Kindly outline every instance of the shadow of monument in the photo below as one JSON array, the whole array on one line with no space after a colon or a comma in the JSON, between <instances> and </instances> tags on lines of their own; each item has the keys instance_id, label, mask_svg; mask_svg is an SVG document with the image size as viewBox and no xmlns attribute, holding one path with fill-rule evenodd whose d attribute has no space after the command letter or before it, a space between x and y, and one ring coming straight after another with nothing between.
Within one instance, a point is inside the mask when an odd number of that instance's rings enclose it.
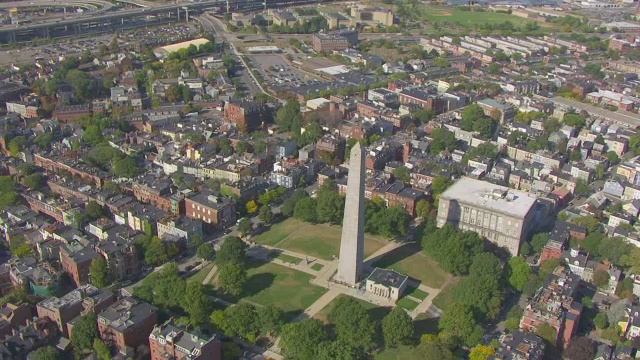
<instances>
[{"instance_id":1,"label":"shadow of monument","mask_svg":"<svg viewBox=\"0 0 640 360\"><path fill-rule=\"evenodd\" d=\"M403 260L421 251L420 247L414 243L409 243L396 248L389 252L385 253L365 262L365 266L385 268L393 264Z\"/></svg>"}]
</instances>

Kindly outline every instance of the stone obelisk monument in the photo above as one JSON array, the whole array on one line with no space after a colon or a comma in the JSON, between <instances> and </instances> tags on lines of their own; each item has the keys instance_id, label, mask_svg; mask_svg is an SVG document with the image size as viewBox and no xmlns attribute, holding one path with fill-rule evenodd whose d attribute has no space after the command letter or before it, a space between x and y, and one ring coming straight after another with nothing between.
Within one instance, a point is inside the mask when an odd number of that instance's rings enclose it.
<instances>
[{"instance_id":1,"label":"stone obelisk monument","mask_svg":"<svg viewBox=\"0 0 640 360\"><path fill-rule=\"evenodd\" d=\"M364 255L364 201L365 179L365 162L364 149L360 143L356 143L351 150L350 155L346 197L339 260L338 271L335 277L335 281L352 285L356 285L362 278Z\"/></svg>"}]
</instances>

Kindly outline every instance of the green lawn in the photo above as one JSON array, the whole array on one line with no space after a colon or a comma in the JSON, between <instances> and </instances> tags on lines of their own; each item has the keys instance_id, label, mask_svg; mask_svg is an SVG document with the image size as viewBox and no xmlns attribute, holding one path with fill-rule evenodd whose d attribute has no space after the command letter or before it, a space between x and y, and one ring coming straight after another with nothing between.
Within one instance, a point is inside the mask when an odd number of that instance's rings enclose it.
<instances>
[{"instance_id":1,"label":"green lawn","mask_svg":"<svg viewBox=\"0 0 640 360\"><path fill-rule=\"evenodd\" d=\"M420 9L421 18L428 22L441 22L446 21L452 24L458 24L467 27L472 27L476 25L495 24L501 24L507 21L511 22L514 26L522 28L528 23L534 20L527 19L514 15L488 11L464 11L458 8L452 7L439 7L427 6ZM556 27L551 23L537 21L541 29Z\"/></svg>"},{"instance_id":2,"label":"green lawn","mask_svg":"<svg viewBox=\"0 0 640 360\"><path fill-rule=\"evenodd\" d=\"M289 263L298 264L303 260L299 258L281 253L275 256L275 258Z\"/></svg>"},{"instance_id":3,"label":"green lawn","mask_svg":"<svg viewBox=\"0 0 640 360\"><path fill-rule=\"evenodd\" d=\"M420 304L406 297L403 297L397 301L397 306L399 306L407 310L413 310Z\"/></svg>"},{"instance_id":4,"label":"green lawn","mask_svg":"<svg viewBox=\"0 0 640 360\"><path fill-rule=\"evenodd\" d=\"M192 281L202 283L215 264L212 262L205 266L195 274L193 276L189 277L188 281Z\"/></svg>"},{"instance_id":5,"label":"green lawn","mask_svg":"<svg viewBox=\"0 0 640 360\"><path fill-rule=\"evenodd\" d=\"M439 268L438 264L432 259L424 254L417 244L407 244L396 249L386 254L373 264L377 267L391 269L409 276L419 281L425 285L434 288L440 288L450 275L443 270Z\"/></svg>"},{"instance_id":6,"label":"green lawn","mask_svg":"<svg viewBox=\"0 0 640 360\"><path fill-rule=\"evenodd\" d=\"M331 226L327 224L312 224L289 218L281 223L273 225L268 231L253 238L252 241L263 244L283 248L292 251L327 260L331 260L333 256L338 256L340 244L341 232L341 227L337 226ZM369 255L381 248L386 244L387 240L381 236L365 235L365 256Z\"/></svg>"},{"instance_id":7,"label":"green lawn","mask_svg":"<svg viewBox=\"0 0 640 360\"><path fill-rule=\"evenodd\" d=\"M385 315L389 313L391 309L387 308L378 306L369 302L354 298L358 303L362 304L364 308L368 311L376 322L379 323ZM335 305L338 298L349 296L347 295L341 294L332 301L316 314L314 318L324 322L324 323L328 323L327 317L331 310Z\"/></svg>"},{"instance_id":8,"label":"green lawn","mask_svg":"<svg viewBox=\"0 0 640 360\"><path fill-rule=\"evenodd\" d=\"M450 283L433 299L433 304L440 309L444 310L448 304L450 304L452 300L452 293L459 280L455 279Z\"/></svg>"},{"instance_id":9,"label":"green lawn","mask_svg":"<svg viewBox=\"0 0 640 360\"><path fill-rule=\"evenodd\" d=\"M414 297L415 298L422 300L426 299L428 297L428 293L425 292L414 287L408 287L405 295Z\"/></svg>"},{"instance_id":10,"label":"green lawn","mask_svg":"<svg viewBox=\"0 0 640 360\"><path fill-rule=\"evenodd\" d=\"M323 265L319 263L316 263L311 266L311 267L313 270L318 271L322 270L324 266Z\"/></svg>"},{"instance_id":11,"label":"green lawn","mask_svg":"<svg viewBox=\"0 0 640 360\"><path fill-rule=\"evenodd\" d=\"M301 272L279 265L271 263L254 263L252 267L247 270L248 281L245 287L245 292L243 299L262 305L274 305L293 316L303 311L312 304L326 292L326 289L310 284L311 275Z\"/></svg>"}]
</instances>

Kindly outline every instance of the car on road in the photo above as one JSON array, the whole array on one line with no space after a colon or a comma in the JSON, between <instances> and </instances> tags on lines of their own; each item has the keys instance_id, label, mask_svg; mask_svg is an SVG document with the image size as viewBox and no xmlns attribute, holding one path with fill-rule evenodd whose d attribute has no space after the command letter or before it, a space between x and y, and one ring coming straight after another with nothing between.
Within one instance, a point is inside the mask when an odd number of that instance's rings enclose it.
<instances>
[{"instance_id":1,"label":"car on road","mask_svg":"<svg viewBox=\"0 0 640 360\"><path fill-rule=\"evenodd\" d=\"M131 280L126 280L121 283L121 287L125 287L131 284Z\"/></svg>"}]
</instances>

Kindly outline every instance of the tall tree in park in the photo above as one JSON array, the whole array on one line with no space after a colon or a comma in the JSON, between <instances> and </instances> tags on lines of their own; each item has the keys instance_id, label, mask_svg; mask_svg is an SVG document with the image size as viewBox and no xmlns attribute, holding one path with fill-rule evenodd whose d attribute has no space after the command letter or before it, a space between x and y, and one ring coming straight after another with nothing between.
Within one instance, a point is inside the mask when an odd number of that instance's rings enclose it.
<instances>
[{"instance_id":1,"label":"tall tree in park","mask_svg":"<svg viewBox=\"0 0 640 360\"><path fill-rule=\"evenodd\" d=\"M508 263L509 283L512 287L521 292L528 281L531 274L531 267L526 262L523 258L517 256L510 259Z\"/></svg>"},{"instance_id":2,"label":"tall tree in park","mask_svg":"<svg viewBox=\"0 0 640 360\"><path fill-rule=\"evenodd\" d=\"M204 260L211 261L215 258L215 251L214 246L210 243L205 243L200 245L197 249L197 256L202 259Z\"/></svg>"},{"instance_id":3,"label":"tall tree in park","mask_svg":"<svg viewBox=\"0 0 640 360\"><path fill-rule=\"evenodd\" d=\"M188 282L186 285L186 290L184 294L184 301L182 306L185 311L189 314L192 324L201 324L207 321L208 316L210 312L209 300L203 285L198 282Z\"/></svg>"},{"instance_id":4,"label":"tall tree in park","mask_svg":"<svg viewBox=\"0 0 640 360\"><path fill-rule=\"evenodd\" d=\"M316 200L312 198L302 198L295 204L294 211L294 217L298 219L306 222L315 223L318 221L316 211Z\"/></svg>"},{"instance_id":5,"label":"tall tree in park","mask_svg":"<svg viewBox=\"0 0 640 360\"><path fill-rule=\"evenodd\" d=\"M46 346L37 349L33 351L29 354L28 358L34 360L63 360L59 350L52 346Z\"/></svg>"},{"instance_id":6,"label":"tall tree in park","mask_svg":"<svg viewBox=\"0 0 640 360\"><path fill-rule=\"evenodd\" d=\"M235 236L227 236L224 242L221 246L217 254L217 258L216 263L221 267L226 264L229 263L243 264L245 260L246 252L247 245L239 238Z\"/></svg>"},{"instance_id":7,"label":"tall tree in park","mask_svg":"<svg viewBox=\"0 0 640 360\"><path fill-rule=\"evenodd\" d=\"M92 261L90 267L89 272L91 283L98 288L105 287L111 283L108 265L105 259L101 256L100 256Z\"/></svg>"},{"instance_id":8,"label":"tall tree in park","mask_svg":"<svg viewBox=\"0 0 640 360\"><path fill-rule=\"evenodd\" d=\"M286 358L305 360L316 360L319 348L322 343L329 340L329 336L322 322L316 319L306 319L297 323L289 323L283 327L281 335L280 346Z\"/></svg>"},{"instance_id":9,"label":"tall tree in park","mask_svg":"<svg viewBox=\"0 0 640 360\"><path fill-rule=\"evenodd\" d=\"M471 104L464 109L462 113L462 118L460 124L463 130L469 131L473 131L474 124L480 119L484 118L484 110L480 105L476 104Z\"/></svg>"},{"instance_id":10,"label":"tall tree in park","mask_svg":"<svg viewBox=\"0 0 640 360\"><path fill-rule=\"evenodd\" d=\"M475 346L481 341L483 333L483 329L477 324L472 311L470 307L461 303L454 302L445 310L440 320L438 325L443 335L452 337L455 342L469 346Z\"/></svg>"},{"instance_id":11,"label":"tall tree in park","mask_svg":"<svg viewBox=\"0 0 640 360\"><path fill-rule=\"evenodd\" d=\"M271 335L279 333L286 322L285 321L284 312L276 306L272 305L268 305L261 307L257 308L257 313L259 324L260 331L264 335Z\"/></svg>"},{"instance_id":12,"label":"tall tree in park","mask_svg":"<svg viewBox=\"0 0 640 360\"><path fill-rule=\"evenodd\" d=\"M255 200L251 200L247 202L245 206L248 214L253 214L258 211L258 205Z\"/></svg>"},{"instance_id":13,"label":"tall tree in park","mask_svg":"<svg viewBox=\"0 0 640 360\"><path fill-rule=\"evenodd\" d=\"M151 240L146 248L145 253L145 262L150 265L158 266L168 261L169 257L166 246L160 237L154 236Z\"/></svg>"},{"instance_id":14,"label":"tall tree in park","mask_svg":"<svg viewBox=\"0 0 640 360\"><path fill-rule=\"evenodd\" d=\"M335 330L338 341L343 341L350 344L364 352L371 350L375 345L377 329L375 322L364 306L354 299L350 297L342 297L337 299L335 305L331 310L328 316L328 320L335 324Z\"/></svg>"},{"instance_id":15,"label":"tall tree in park","mask_svg":"<svg viewBox=\"0 0 640 360\"><path fill-rule=\"evenodd\" d=\"M93 345L94 339L99 338L99 333L97 325L97 318L95 314L87 314L78 319L74 325L71 337L71 341L75 350L79 351L91 349Z\"/></svg>"},{"instance_id":16,"label":"tall tree in park","mask_svg":"<svg viewBox=\"0 0 640 360\"><path fill-rule=\"evenodd\" d=\"M239 296L243 292L244 286L247 280L247 276L246 271L241 263L233 262L229 262L221 266L220 271L218 278L219 283L221 288L226 292L234 296Z\"/></svg>"},{"instance_id":17,"label":"tall tree in park","mask_svg":"<svg viewBox=\"0 0 640 360\"><path fill-rule=\"evenodd\" d=\"M285 105L276 112L275 119L277 126L283 131L291 131L297 136L300 132L303 122L303 118L300 109L300 105L297 100L289 100Z\"/></svg>"},{"instance_id":18,"label":"tall tree in park","mask_svg":"<svg viewBox=\"0 0 640 360\"><path fill-rule=\"evenodd\" d=\"M382 319L382 330L386 346L389 347L397 347L396 346L410 343L414 337L414 327L411 319L402 307L396 307Z\"/></svg>"},{"instance_id":19,"label":"tall tree in park","mask_svg":"<svg viewBox=\"0 0 640 360\"><path fill-rule=\"evenodd\" d=\"M364 358L362 351L354 347L352 344L346 343L343 341L325 341L319 345L316 360L333 360L337 359L346 360L359 360Z\"/></svg>"},{"instance_id":20,"label":"tall tree in park","mask_svg":"<svg viewBox=\"0 0 640 360\"><path fill-rule=\"evenodd\" d=\"M245 218L241 219L237 226L237 229L240 234L245 235L249 233L253 228L253 224L250 218Z\"/></svg>"},{"instance_id":21,"label":"tall tree in park","mask_svg":"<svg viewBox=\"0 0 640 360\"><path fill-rule=\"evenodd\" d=\"M224 310L224 316L231 330L236 334L253 342L255 340L258 329L259 322L255 306L245 302L241 302L236 305L229 307Z\"/></svg>"},{"instance_id":22,"label":"tall tree in park","mask_svg":"<svg viewBox=\"0 0 640 360\"><path fill-rule=\"evenodd\" d=\"M260 208L259 216L258 214L258 216L259 220L266 224L271 224L273 220L274 216L274 215L270 206L269 205L265 205Z\"/></svg>"}]
</instances>

